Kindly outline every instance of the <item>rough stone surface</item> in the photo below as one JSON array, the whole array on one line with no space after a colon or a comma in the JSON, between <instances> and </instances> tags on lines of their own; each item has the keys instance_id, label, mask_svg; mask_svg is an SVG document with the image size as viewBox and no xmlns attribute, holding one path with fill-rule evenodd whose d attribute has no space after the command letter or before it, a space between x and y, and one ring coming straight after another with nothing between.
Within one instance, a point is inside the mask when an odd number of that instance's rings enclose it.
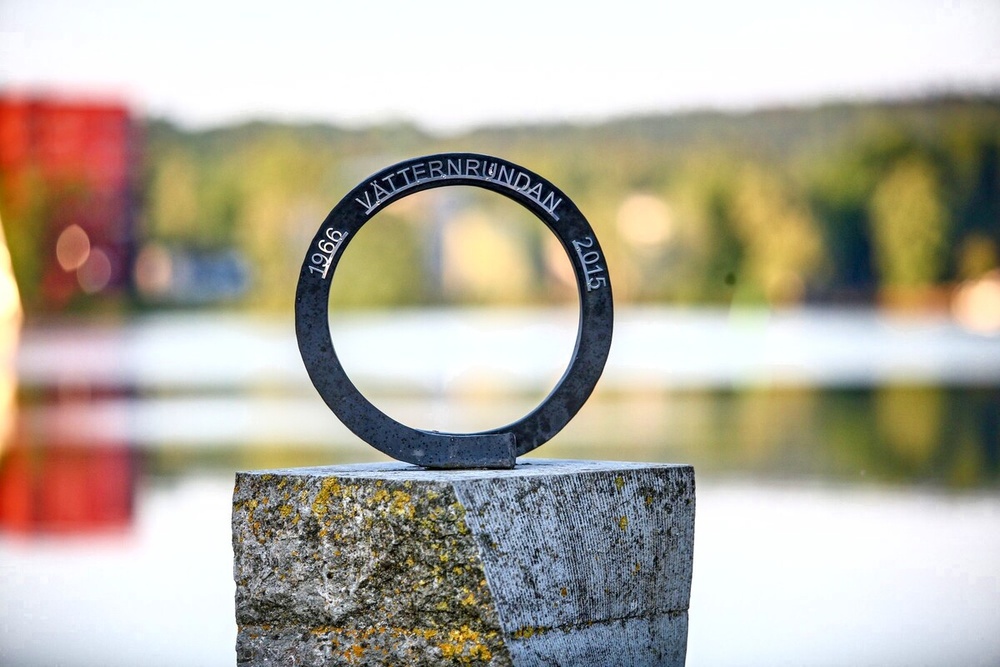
<instances>
[{"instance_id":1,"label":"rough stone surface","mask_svg":"<svg viewBox=\"0 0 1000 667\"><path fill-rule=\"evenodd\" d=\"M394 463L246 472L237 474L233 511L234 576L236 581L237 662L241 665L431 665L453 664L516 665L684 665L694 526L694 472L690 466L604 462L525 460L512 470L435 471Z\"/></svg>"}]
</instances>

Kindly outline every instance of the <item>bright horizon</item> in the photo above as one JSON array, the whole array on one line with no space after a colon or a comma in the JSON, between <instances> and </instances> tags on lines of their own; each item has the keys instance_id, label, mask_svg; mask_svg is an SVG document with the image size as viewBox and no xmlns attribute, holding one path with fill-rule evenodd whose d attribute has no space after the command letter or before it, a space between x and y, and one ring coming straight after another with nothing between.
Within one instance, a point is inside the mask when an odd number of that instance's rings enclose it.
<instances>
[{"instance_id":1,"label":"bright horizon","mask_svg":"<svg viewBox=\"0 0 1000 667\"><path fill-rule=\"evenodd\" d=\"M788 0L763 0L753 4L720 2L676 5L648 0L622 0L610 10L583 6L569 10L525 0L490 6L446 0L342 4L293 0L276 13L263 3L99 0L95 2L6 0L0 8L0 89L120 96L144 114L199 128L253 119L326 122L350 126L390 120L409 121L431 131L458 131L487 124L596 121L635 114L666 113L708 108L741 111L769 106L896 98L941 93L1000 92L1000 4L989 0L955 1L851 0L820 6Z\"/></svg>"}]
</instances>

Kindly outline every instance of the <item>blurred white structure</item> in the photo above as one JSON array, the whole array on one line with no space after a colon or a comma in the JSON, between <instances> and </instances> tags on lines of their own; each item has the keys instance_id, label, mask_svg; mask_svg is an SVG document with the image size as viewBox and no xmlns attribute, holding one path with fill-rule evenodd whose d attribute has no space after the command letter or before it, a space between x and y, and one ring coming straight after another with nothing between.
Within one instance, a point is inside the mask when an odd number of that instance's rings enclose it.
<instances>
[{"instance_id":1,"label":"blurred white structure","mask_svg":"<svg viewBox=\"0 0 1000 667\"><path fill-rule=\"evenodd\" d=\"M0 220L0 454L7 442L13 429L15 414L16 375L15 358L22 319L21 303L3 228Z\"/></svg>"}]
</instances>

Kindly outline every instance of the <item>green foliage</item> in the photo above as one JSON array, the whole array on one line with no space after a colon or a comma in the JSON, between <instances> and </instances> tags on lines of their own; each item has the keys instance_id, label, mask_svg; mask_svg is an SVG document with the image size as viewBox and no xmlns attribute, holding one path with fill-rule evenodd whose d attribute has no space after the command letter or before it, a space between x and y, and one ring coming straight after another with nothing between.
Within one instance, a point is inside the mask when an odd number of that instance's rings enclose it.
<instances>
[{"instance_id":1,"label":"green foliage","mask_svg":"<svg viewBox=\"0 0 1000 667\"><path fill-rule=\"evenodd\" d=\"M895 287L926 287L935 284L943 274L948 218L942 199L939 183L930 165L923 160L908 158L899 161L878 184L870 202L871 216L879 273L883 284Z\"/></svg>"},{"instance_id":2,"label":"green foliage","mask_svg":"<svg viewBox=\"0 0 1000 667\"><path fill-rule=\"evenodd\" d=\"M8 202L0 200L0 214L16 282L22 303L26 308L38 302L41 297L41 283L44 270L46 238L38 231L44 229L44 222L51 212L51 194L45 191L40 181L32 174L28 176L34 182L25 190L33 195L24 203L21 211L14 211Z\"/></svg>"},{"instance_id":3,"label":"green foliage","mask_svg":"<svg viewBox=\"0 0 1000 667\"><path fill-rule=\"evenodd\" d=\"M428 285L421 275L422 244L413 227L396 216L384 214L362 228L352 243L350 252L345 254L338 267L331 290L333 297L332 308L389 307L425 303L428 299Z\"/></svg>"},{"instance_id":4,"label":"green foliage","mask_svg":"<svg viewBox=\"0 0 1000 667\"><path fill-rule=\"evenodd\" d=\"M208 249L235 246L250 260L255 280L245 303L253 307L287 309L305 247L327 211L362 178L395 160L440 151L469 150L500 155L543 174L569 194L589 218L605 248L619 301L725 302L734 299L783 304L818 295L870 298L882 287L918 287L959 279L962 266L984 262L982 248L1000 246L1000 98L935 98L890 104L845 104L733 114L712 112L626 118L593 125L544 125L484 128L457 136L430 136L407 124L347 130L331 126L257 123L187 133L160 121L149 124L144 179L144 240ZM447 298L431 290L431 248L419 227L404 222L387 224L395 240L376 235L352 248L342 269L353 288L344 305L361 307L420 303ZM526 268L530 281L550 273L540 236L523 235L523 253L542 269ZM30 249L19 250L21 270L31 270ZM490 224L504 224L500 214Z\"/></svg>"}]
</instances>

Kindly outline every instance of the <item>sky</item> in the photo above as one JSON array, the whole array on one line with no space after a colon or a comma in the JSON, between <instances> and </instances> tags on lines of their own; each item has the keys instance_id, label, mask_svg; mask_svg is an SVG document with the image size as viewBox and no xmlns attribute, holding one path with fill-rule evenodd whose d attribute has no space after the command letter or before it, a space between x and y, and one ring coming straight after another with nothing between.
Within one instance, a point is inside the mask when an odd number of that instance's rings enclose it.
<instances>
[{"instance_id":1,"label":"sky","mask_svg":"<svg viewBox=\"0 0 1000 667\"><path fill-rule=\"evenodd\" d=\"M432 131L457 131L478 125L549 121L590 121L641 113L658 113L709 107L741 110L765 106L893 97L948 91L1000 91L1000 0L839 0L831 3L796 0L721 1L621 0L606 4L512 0L496 3L456 0L309 1L259 2L248 0L0 0L0 89L124 97L143 114L165 117L192 128L260 118L359 125L388 120L412 121Z\"/></svg>"}]
</instances>

